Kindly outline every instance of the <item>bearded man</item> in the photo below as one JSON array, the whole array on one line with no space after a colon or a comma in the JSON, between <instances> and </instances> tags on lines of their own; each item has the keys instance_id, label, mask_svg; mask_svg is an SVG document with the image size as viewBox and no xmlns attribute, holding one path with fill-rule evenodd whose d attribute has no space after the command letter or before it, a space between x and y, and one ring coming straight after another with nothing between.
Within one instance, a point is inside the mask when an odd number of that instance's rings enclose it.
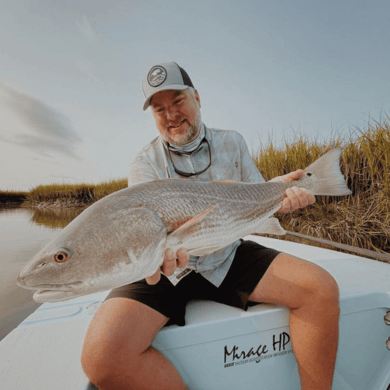
<instances>
[{"instance_id":1,"label":"bearded man","mask_svg":"<svg viewBox=\"0 0 390 390\"><path fill-rule=\"evenodd\" d=\"M238 240L230 245L207 256L189 257L184 247L174 253L168 247L161 269L144 280L112 290L94 317L87 332L82 355L83 368L90 381L101 389L132 389L185 390L186 385L172 364L160 353L150 346L154 337L163 326L170 324L185 325L185 306L190 299L208 299L246 310L251 301L284 305L290 309L290 332L293 349L298 365L302 390L331 390L338 342L339 296L337 283L329 273L315 264L255 243L251 241ZM206 181L229 180L248 182L260 182L264 180L251 158L243 137L237 132L209 128L200 120L201 99L188 74L175 62L154 65L149 71L143 83L145 98L144 111L150 106L159 135L139 152L131 166L128 185L166 178ZM316 200L307 189L293 187L288 189L279 212L283 213L307 206ZM298 180L304 173L299 170L272 180L285 181Z\"/></svg>"}]
</instances>

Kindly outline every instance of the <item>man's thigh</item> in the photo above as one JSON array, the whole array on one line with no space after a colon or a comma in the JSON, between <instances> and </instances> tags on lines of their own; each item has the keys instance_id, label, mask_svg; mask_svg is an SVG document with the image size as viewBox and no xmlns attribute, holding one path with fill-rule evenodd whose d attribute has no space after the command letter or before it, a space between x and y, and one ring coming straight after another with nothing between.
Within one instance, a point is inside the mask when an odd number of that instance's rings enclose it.
<instances>
[{"instance_id":1,"label":"man's thigh","mask_svg":"<svg viewBox=\"0 0 390 390\"><path fill-rule=\"evenodd\" d=\"M220 286L216 291L215 295L211 299L225 304L247 310L249 303L249 297L265 274L274 260L280 252L271 248L264 247L256 242L248 240L243 242L237 249L233 262L225 278Z\"/></svg>"},{"instance_id":2,"label":"man's thigh","mask_svg":"<svg viewBox=\"0 0 390 390\"><path fill-rule=\"evenodd\" d=\"M85 337L82 356L82 362L84 370L88 370L89 365L103 364L112 365L118 363L116 360L124 360L129 362L147 349L151 344L156 334L165 324L169 319L155 310L139 302L125 298L113 298L103 302L99 309L92 320Z\"/></svg>"},{"instance_id":3,"label":"man's thigh","mask_svg":"<svg viewBox=\"0 0 390 390\"><path fill-rule=\"evenodd\" d=\"M327 299L334 296L334 299L338 300L338 287L336 282L328 272L319 266L306 260L301 259L285 253L280 253L274 260L263 277L259 282L250 296L249 300L255 302L275 303L283 305L293 309L301 306L303 302L307 301L308 297L314 297Z\"/></svg>"}]
</instances>

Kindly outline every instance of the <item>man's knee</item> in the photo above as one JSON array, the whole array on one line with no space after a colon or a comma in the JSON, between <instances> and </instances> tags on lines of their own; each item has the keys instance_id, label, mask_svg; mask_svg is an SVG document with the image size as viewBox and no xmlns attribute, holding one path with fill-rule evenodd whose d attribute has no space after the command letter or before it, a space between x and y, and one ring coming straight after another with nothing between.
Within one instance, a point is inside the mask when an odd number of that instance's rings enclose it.
<instances>
[{"instance_id":1,"label":"man's knee","mask_svg":"<svg viewBox=\"0 0 390 390\"><path fill-rule=\"evenodd\" d=\"M320 305L323 305L333 309L338 310L339 304L339 290L337 282L332 275L325 270L319 266L312 264L311 277L306 280L302 280L301 284L305 292L305 296L307 301Z\"/></svg>"},{"instance_id":2,"label":"man's knee","mask_svg":"<svg viewBox=\"0 0 390 390\"><path fill-rule=\"evenodd\" d=\"M114 383L125 374L137 376L137 365L141 354L150 347L155 335L164 325L168 319L163 315L141 303L123 298L114 298L106 301L99 308L88 329L84 342L81 358L81 365L88 378L96 385L104 388L107 383Z\"/></svg>"},{"instance_id":3,"label":"man's knee","mask_svg":"<svg viewBox=\"0 0 390 390\"><path fill-rule=\"evenodd\" d=\"M84 344L81 357L81 364L85 374L93 384L99 387L104 387L105 384L110 381L111 376L113 375L111 363L114 357L113 355L118 351L108 349L98 342L100 341L87 335Z\"/></svg>"},{"instance_id":4,"label":"man's knee","mask_svg":"<svg viewBox=\"0 0 390 390\"><path fill-rule=\"evenodd\" d=\"M94 331L94 337L86 336L81 356L81 364L85 374L92 383L98 387L106 388L110 388L113 384L118 383L123 379L123 367L126 366L126 378L127 382L133 377L135 378L137 374L137 369L136 365L138 354L137 350L132 350L123 346L121 349L114 341L111 346L106 343L101 343Z\"/></svg>"}]
</instances>

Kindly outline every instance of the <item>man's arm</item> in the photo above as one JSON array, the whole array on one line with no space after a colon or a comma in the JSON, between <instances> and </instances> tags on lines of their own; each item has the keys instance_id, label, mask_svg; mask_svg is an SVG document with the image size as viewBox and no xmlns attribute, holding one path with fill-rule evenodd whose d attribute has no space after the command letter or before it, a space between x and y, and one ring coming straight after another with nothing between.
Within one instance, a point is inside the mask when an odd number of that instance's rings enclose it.
<instances>
[{"instance_id":1,"label":"man's arm","mask_svg":"<svg viewBox=\"0 0 390 390\"><path fill-rule=\"evenodd\" d=\"M281 213L286 213L289 211L293 211L311 204L315 203L315 197L311 192L303 188L293 187L286 190L286 191L282 206L278 211ZM242 159L242 181L247 182L264 182L264 180L250 155L246 142L240 134L239 141ZM285 175L276 177L269 181L281 181L286 182L300 179L305 172L301 169L297 170Z\"/></svg>"}]
</instances>

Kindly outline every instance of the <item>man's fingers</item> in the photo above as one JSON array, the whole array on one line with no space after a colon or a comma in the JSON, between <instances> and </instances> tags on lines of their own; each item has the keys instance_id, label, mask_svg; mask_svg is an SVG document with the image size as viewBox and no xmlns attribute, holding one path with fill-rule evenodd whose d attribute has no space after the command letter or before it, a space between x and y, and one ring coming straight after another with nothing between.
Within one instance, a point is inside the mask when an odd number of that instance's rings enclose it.
<instances>
[{"instance_id":1,"label":"man's fingers","mask_svg":"<svg viewBox=\"0 0 390 390\"><path fill-rule=\"evenodd\" d=\"M297 196L294 189L293 188L289 188L286 190L286 194L288 198L290 201L290 211L293 211L299 208L299 204Z\"/></svg>"},{"instance_id":2,"label":"man's fingers","mask_svg":"<svg viewBox=\"0 0 390 390\"><path fill-rule=\"evenodd\" d=\"M287 194L291 201L291 210L295 211L299 208L307 207L308 203L308 202L306 198L306 194L299 188L295 187L293 187L286 190L286 194Z\"/></svg>"},{"instance_id":3,"label":"man's fingers","mask_svg":"<svg viewBox=\"0 0 390 390\"><path fill-rule=\"evenodd\" d=\"M179 248L179 249L177 252L177 267L180 268L185 268L187 265L189 260L189 256L187 251L183 248Z\"/></svg>"},{"instance_id":4,"label":"man's fingers","mask_svg":"<svg viewBox=\"0 0 390 390\"><path fill-rule=\"evenodd\" d=\"M283 181L289 181L296 180L300 179L303 175L305 170L299 169L298 170L291 172L284 177L287 178Z\"/></svg>"},{"instance_id":5,"label":"man's fingers","mask_svg":"<svg viewBox=\"0 0 390 390\"><path fill-rule=\"evenodd\" d=\"M184 268L188 265L189 257L188 253L185 249L181 248L177 251L176 256L173 251L169 247L165 251L163 264L156 272L156 273L149 277L145 278L146 282L151 285L157 284L161 278L161 272L167 276L172 276L177 267Z\"/></svg>"},{"instance_id":6,"label":"man's fingers","mask_svg":"<svg viewBox=\"0 0 390 390\"><path fill-rule=\"evenodd\" d=\"M295 187L291 187L285 191L285 196L282 206L279 210L279 212L284 213L297 210L299 208L303 208L310 204L315 203L315 198L313 194L309 190L302 188Z\"/></svg>"},{"instance_id":7,"label":"man's fingers","mask_svg":"<svg viewBox=\"0 0 390 390\"><path fill-rule=\"evenodd\" d=\"M174 272L176 268L176 259L173 252L170 248L165 249L165 254L164 261L162 267L162 272L167 276L171 276Z\"/></svg>"},{"instance_id":8,"label":"man's fingers","mask_svg":"<svg viewBox=\"0 0 390 390\"><path fill-rule=\"evenodd\" d=\"M283 205L282 206L278 211L281 213L285 213L289 211L290 211L291 207L291 203L289 198L285 198L283 201Z\"/></svg>"},{"instance_id":9,"label":"man's fingers","mask_svg":"<svg viewBox=\"0 0 390 390\"><path fill-rule=\"evenodd\" d=\"M312 192L311 192L308 190L304 189L306 193L307 201L308 199L308 204L312 204L315 203L316 199Z\"/></svg>"},{"instance_id":10,"label":"man's fingers","mask_svg":"<svg viewBox=\"0 0 390 390\"><path fill-rule=\"evenodd\" d=\"M276 177L269 181L278 181L287 182L300 179L303 175L304 174L304 170L300 169L299 170L291 172L288 174L281 176Z\"/></svg>"},{"instance_id":11,"label":"man's fingers","mask_svg":"<svg viewBox=\"0 0 390 390\"><path fill-rule=\"evenodd\" d=\"M154 285L158 283L160 281L161 275L160 269L159 268L156 272L156 273L149 277L145 278L146 282L150 285Z\"/></svg>"},{"instance_id":12,"label":"man's fingers","mask_svg":"<svg viewBox=\"0 0 390 390\"><path fill-rule=\"evenodd\" d=\"M315 201L315 196L308 190L304 188L297 188L296 190L294 189L296 195L297 195L300 208L305 207L308 205L313 204Z\"/></svg>"}]
</instances>

